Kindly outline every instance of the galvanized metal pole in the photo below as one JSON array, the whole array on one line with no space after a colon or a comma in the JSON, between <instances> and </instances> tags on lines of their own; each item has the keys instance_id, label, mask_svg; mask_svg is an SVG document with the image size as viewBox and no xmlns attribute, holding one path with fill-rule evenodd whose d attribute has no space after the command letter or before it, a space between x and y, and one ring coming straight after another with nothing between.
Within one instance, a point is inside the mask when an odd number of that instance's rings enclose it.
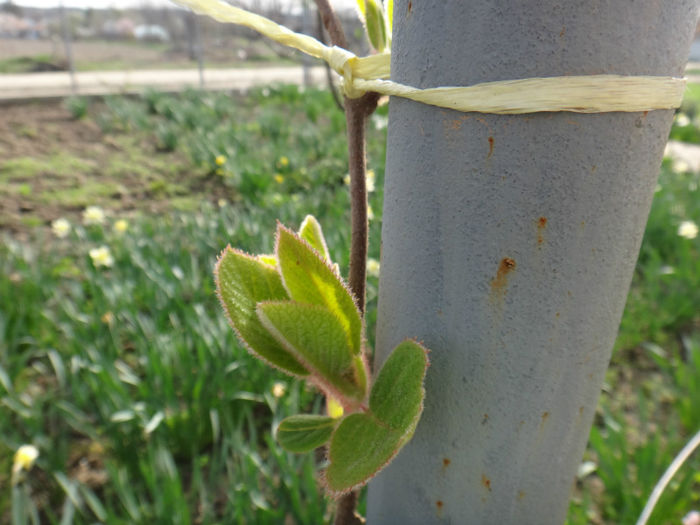
<instances>
[{"instance_id":1,"label":"galvanized metal pole","mask_svg":"<svg viewBox=\"0 0 700 525\"><path fill-rule=\"evenodd\" d=\"M368 523L561 524L565 518L574 475L581 460L635 264L673 111L597 114L548 113L508 116L457 113L395 98L391 101L382 239L383 243L377 337L377 367L401 339L413 335L432 349L424 415L412 440L387 469L369 484ZM397 0L394 11L392 79L417 87L458 86L487 81L544 76L601 74L682 76L698 13L698 0L620 2L615 0L589 2L462 0Z\"/></svg>"}]
</instances>

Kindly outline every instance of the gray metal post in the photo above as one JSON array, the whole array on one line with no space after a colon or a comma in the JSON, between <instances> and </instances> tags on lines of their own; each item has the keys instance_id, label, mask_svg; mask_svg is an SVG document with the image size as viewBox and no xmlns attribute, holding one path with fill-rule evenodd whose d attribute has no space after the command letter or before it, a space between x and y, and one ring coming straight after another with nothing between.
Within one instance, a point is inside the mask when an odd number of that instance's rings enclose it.
<instances>
[{"instance_id":1,"label":"gray metal post","mask_svg":"<svg viewBox=\"0 0 700 525\"><path fill-rule=\"evenodd\" d=\"M414 336L432 350L424 414L413 439L390 466L369 484L368 523L390 523L561 524L565 518L574 476L582 456L634 268L673 111L597 114L548 113L511 116L458 113L396 98L391 101L383 223L376 368L403 337ZM416 87L458 86L487 81L544 76L601 74L682 76L698 13L698 0L561 2L554 0L503 1L499 0L397 0L394 12L392 79Z\"/></svg>"},{"instance_id":2,"label":"gray metal post","mask_svg":"<svg viewBox=\"0 0 700 525\"><path fill-rule=\"evenodd\" d=\"M65 52L71 83L71 91L74 96L77 92L77 85L74 59L72 49L72 43L71 32L66 15L63 1L59 1L59 13Z\"/></svg>"}]
</instances>

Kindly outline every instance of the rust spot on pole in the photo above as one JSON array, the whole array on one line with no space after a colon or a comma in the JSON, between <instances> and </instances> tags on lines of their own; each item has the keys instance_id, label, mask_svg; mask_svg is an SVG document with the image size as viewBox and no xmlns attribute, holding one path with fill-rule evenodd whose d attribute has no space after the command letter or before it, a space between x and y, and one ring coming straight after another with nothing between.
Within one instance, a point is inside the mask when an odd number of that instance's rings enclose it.
<instances>
[{"instance_id":1,"label":"rust spot on pole","mask_svg":"<svg viewBox=\"0 0 700 525\"><path fill-rule=\"evenodd\" d=\"M487 159L491 157L493 153L494 149L494 138L493 136L489 136L488 138L489 146L489 152L487 156Z\"/></svg>"},{"instance_id":2,"label":"rust spot on pole","mask_svg":"<svg viewBox=\"0 0 700 525\"><path fill-rule=\"evenodd\" d=\"M491 480L488 478L487 478L485 474L482 474L481 481L482 485L490 492L492 491L491 484Z\"/></svg>"},{"instance_id":3,"label":"rust spot on pole","mask_svg":"<svg viewBox=\"0 0 700 525\"><path fill-rule=\"evenodd\" d=\"M542 413L541 418L541 425L544 426L550 415L551 414L547 411L546 411Z\"/></svg>"},{"instance_id":4,"label":"rust spot on pole","mask_svg":"<svg viewBox=\"0 0 700 525\"><path fill-rule=\"evenodd\" d=\"M435 504L436 504L437 511L437 515L438 517L442 517L442 513L444 506L444 502L441 500L437 500Z\"/></svg>"},{"instance_id":5,"label":"rust spot on pole","mask_svg":"<svg viewBox=\"0 0 700 525\"><path fill-rule=\"evenodd\" d=\"M412 11L412 3L410 0L408 3L408 13L411 13Z\"/></svg>"},{"instance_id":6,"label":"rust spot on pole","mask_svg":"<svg viewBox=\"0 0 700 525\"><path fill-rule=\"evenodd\" d=\"M488 422L489 418L489 417L488 413L485 413L481 422L482 425L484 425Z\"/></svg>"},{"instance_id":7,"label":"rust spot on pole","mask_svg":"<svg viewBox=\"0 0 700 525\"><path fill-rule=\"evenodd\" d=\"M548 220L545 216L542 216L537 219L537 244L541 246L544 242L544 232L547 226Z\"/></svg>"},{"instance_id":8,"label":"rust spot on pole","mask_svg":"<svg viewBox=\"0 0 700 525\"><path fill-rule=\"evenodd\" d=\"M505 257L500 262L496 275L491 282L491 288L493 293L497 293L502 295L505 294L505 288L507 284L508 275L516 268L516 261L509 257Z\"/></svg>"},{"instance_id":9,"label":"rust spot on pole","mask_svg":"<svg viewBox=\"0 0 700 525\"><path fill-rule=\"evenodd\" d=\"M449 458L443 458L443 469L445 469L450 465L451 461Z\"/></svg>"}]
</instances>

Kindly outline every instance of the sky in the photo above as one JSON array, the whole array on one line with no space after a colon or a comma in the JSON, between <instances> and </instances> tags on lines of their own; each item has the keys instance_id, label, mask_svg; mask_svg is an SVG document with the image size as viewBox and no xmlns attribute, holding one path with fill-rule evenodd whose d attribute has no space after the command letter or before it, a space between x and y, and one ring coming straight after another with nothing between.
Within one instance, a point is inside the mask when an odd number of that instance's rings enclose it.
<instances>
[{"instance_id":1,"label":"sky","mask_svg":"<svg viewBox=\"0 0 700 525\"><path fill-rule=\"evenodd\" d=\"M95 8L116 8L137 7L147 5L157 7L173 5L169 0L63 0L64 7L69 7L86 8L90 7ZM14 0L15 4L23 6L40 7L45 8L58 7L60 0ZM332 4L340 8L351 7L357 4L354 0L332 0ZM279 0L290 5L300 4L300 0ZM251 0L251 4L257 3L261 0Z\"/></svg>"}]
</instances>

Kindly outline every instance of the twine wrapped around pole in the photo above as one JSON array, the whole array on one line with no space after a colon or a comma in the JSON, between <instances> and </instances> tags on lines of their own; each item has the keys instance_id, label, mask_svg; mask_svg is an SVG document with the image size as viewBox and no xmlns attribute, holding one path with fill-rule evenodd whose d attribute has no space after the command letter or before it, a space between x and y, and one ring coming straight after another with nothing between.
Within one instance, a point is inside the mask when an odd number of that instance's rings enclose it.
<instances>
[{"instance_id":1,"label":"twine wrapped around pole","mask_svg":"<svg viewBox=\"0 0 700 525\"><path fill-rule=\"evenodd\" d=\"M426 104L466 112L476 112L496 114L518 114L561 111L581 113L635 112L677 108L681 103L685 86L685 79L675 77L607 75L558 76L487 82L470 86L444 87L421 89L390 81L390 54L386 53L365 57L358 57L350 51L335 46L329 47L310 36L297 33L264 17L216 0L174 0L179 4L222 22L245 26L279 43L325 61L342 77L344 93L351 98L357 98L370 91L385 95L402 97Z\"/></svg>"}]
</instances>

